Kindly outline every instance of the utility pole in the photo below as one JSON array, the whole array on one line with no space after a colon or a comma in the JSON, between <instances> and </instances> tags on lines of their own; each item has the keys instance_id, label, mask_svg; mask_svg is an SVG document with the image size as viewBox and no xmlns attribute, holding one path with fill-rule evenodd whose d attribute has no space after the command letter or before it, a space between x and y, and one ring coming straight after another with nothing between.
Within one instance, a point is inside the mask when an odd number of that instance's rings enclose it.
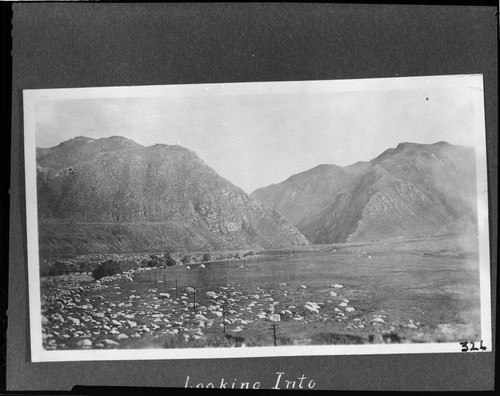
<instances>
[{"instance_id":1,"label":"utility pole","mask_svg":"<svg viewBox=\"0 0 500 396\"><path fill-rule=\"evenodd\" d=\"M226 333L225 324L225 316L226 308L226 304L223 304L222 306L223 322L223 331L224 335Z\"/></svg>"},{"instance_id":2,"label":"utility pole","mask_svg":"<svg viewBox=\"0 0 500 396\"><path fill-rule=\"evenodd\" d=\"M279 325L275 323L273 323L271 328L273 331L274 346L277 346L276 329L277 325L278 327Z\"/></svg>"}]
</instances>

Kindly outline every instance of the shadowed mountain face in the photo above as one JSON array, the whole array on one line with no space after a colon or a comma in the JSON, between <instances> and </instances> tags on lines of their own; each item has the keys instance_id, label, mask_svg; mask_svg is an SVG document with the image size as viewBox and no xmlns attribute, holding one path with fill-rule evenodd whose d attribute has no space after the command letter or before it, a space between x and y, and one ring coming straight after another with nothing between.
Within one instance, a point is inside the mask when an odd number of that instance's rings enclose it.
<instances>
[{"instance_id":1,"label":"shadowed mountain face","mask_svg":"<svg viewBox=\"0 0 500 396\"><path fill-rule=\"evenodd\" d=\"M37 148L38 211L40 236L40 250L42 254L58 254L122 252L134 252L173 249L199 250L207 249L271 248L310 244L282 215L250 197L210 168L193 152L180 146L159 145L144 147L130 140L120 137L97 139L78 137L51 148Z\"/></svg>"},{"instance_id":2,"label":"shadowed mountain face","mask_svg":"<svg viewBox=\"0 0 500 396\"><path fill-rule=\"evenodd\" d=\"M297 224L303 219L315 213L320 209L328 205L332 196L351 181L352 175L339 166L333 165L320 165L312 169L292 176L284 182L266 187L258 189L251 194L251 196L267 204L286 216L291 222Z\"/></svg>"},{"instance_id":3,"label":"shadowed mountain face","mask_svg":"<svg viewBox=\"0 0 500 396\"><path fill-rule=\"evenodd\" d=\"M402 143L395 148L389 149L369 162L361 162L342 168L334 166L317 167L292 177L282 183L257 190L251 195L278 210L297 225L298 229L314 244L343 242L364 241L392 237L412 237L441 235L453 233L474 232L477 224L475 160L474 149L440 142L432 145ZM299 179L304 188L300 188Z\"/></svg>"}]
</instances>

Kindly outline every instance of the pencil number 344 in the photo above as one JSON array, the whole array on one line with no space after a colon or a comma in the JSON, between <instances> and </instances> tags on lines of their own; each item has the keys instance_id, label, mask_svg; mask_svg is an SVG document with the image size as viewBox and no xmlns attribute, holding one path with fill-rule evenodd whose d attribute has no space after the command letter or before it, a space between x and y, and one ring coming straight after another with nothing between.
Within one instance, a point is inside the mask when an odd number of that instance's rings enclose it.
<instances>
[{"instance_id":1,"label":"pencil number 344","mask_svg":"<svg viewBox=\"0 0 500 396\"><path fill-rule=\"evenodd\" d=\"M476 346L474 342L470 342L466 341L464 342L460 342L460 344L462 347L461 352L476 351L484 351L488 348L485 346L483 346L483 342L481 339L479 346Z\"/></svg>"}]
</instances>

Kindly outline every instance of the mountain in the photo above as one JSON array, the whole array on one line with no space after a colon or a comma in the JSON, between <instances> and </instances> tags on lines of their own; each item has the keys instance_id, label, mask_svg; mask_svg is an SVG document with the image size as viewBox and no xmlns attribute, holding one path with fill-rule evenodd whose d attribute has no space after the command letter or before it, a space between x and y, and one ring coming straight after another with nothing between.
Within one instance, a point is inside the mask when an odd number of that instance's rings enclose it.
<instances>
[{"instance_id":1,"label":"mountain","mask_svg":"<svg viewBox=\"0 0 500 396\"><path fill-rule=\"evenodd\" d=\"M401 143L395 148L390 148L369 162L361 162L341 168L334 165L318 167L291 177L281 183L257 190L251 195L281 212L286 217L314 244L363 241L393 237L420 237L474 231L477 223L475 163L475 154L472 148L457 146L444 142L432 144Z\"/></svg>"},{"instance_id":2,"label":"mountain","mask_svg":"<svg viewBox=\"0 0 500 396\"><path fill-rule=\"evenodd\" d=\"M251 194L251 196L265 203L285 215L286 218L295 224L326 206L330 203L330 198L338 191L351 181L352 175L339 166L323 164L304 172L292 176L281 183L258 189Z\"/></svg>"},{"instance_id":3,"label":"mountain","mask_svg":"<svg viewBox=\"0 0 500 396\"><path fill-rule=\"evenodd\" d=\"M145 147L122 137L116 136L100 139L78 137L51 148L37 148L37 190L40 250L43 255L121 252L136 252L162 250L209 250L255 248L273 248L309 244L306 238L278 212L251 198L243 191L220 176L203 162L194 152L180 146L157 145Z\"/></svg>"}]
</instances>

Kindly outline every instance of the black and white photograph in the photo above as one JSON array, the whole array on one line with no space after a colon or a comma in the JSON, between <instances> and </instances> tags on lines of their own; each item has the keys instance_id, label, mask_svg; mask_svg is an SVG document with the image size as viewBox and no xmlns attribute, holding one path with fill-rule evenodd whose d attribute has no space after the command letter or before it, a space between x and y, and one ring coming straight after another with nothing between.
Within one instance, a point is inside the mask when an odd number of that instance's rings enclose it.
<instances>
[{"instance_id":1,"label":"black and white photograph","mask_svg":"<svg viewBox=\"0 0 500 396\"><path fill-rule=\"evenodd\" d=\"M31 360L35 362L53 361L227 358L239 357L440 353L460 353L464 348L480 352L491 347L491 300L483 78L480 74L362 79L41 89L23 90L24 140Z\"/></svg>"}]
</instances>

